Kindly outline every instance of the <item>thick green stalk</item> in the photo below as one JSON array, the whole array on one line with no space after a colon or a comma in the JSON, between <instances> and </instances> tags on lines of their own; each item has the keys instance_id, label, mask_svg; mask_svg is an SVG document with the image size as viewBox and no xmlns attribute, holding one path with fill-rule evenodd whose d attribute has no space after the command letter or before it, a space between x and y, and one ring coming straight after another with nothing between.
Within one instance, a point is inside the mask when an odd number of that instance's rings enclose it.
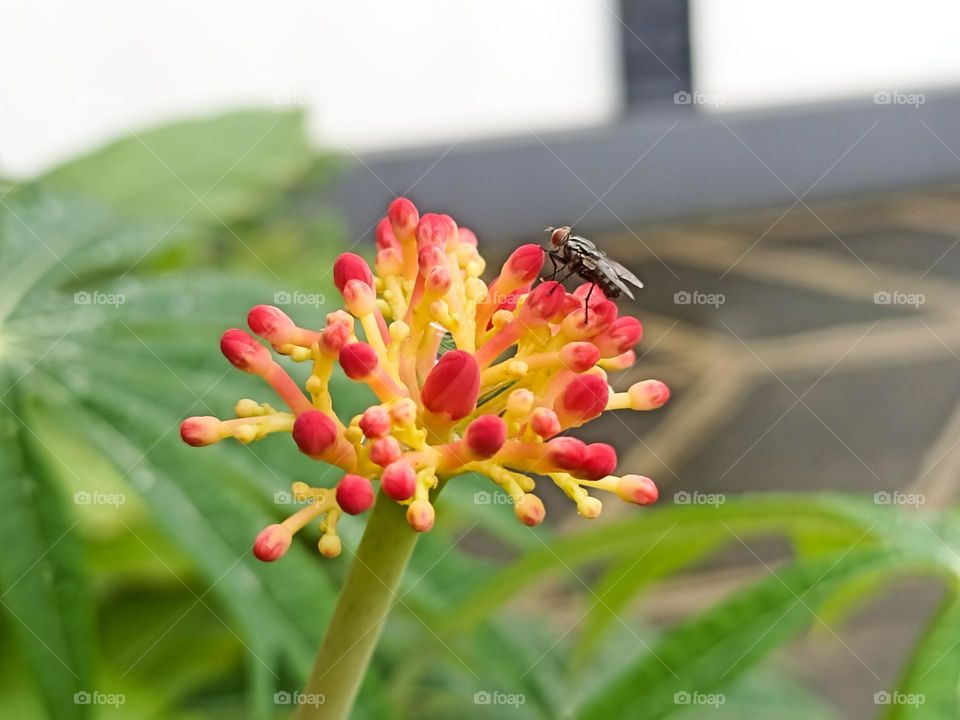
<instances>
[{"instance_id":1,"label":"thick green stalk","mask_svg":"<svg viewBox=\"0 0 960 720\"><path fill-rule=\"evenodd\" d=\"M405 521L405 507L394 502L381 491L373 508L305 689L304 695L323 696L324 702L316 704L306 703L298 706L293 720L342 720L347 718L365 674L418 535Z\"/></svg>"}]
</instances>

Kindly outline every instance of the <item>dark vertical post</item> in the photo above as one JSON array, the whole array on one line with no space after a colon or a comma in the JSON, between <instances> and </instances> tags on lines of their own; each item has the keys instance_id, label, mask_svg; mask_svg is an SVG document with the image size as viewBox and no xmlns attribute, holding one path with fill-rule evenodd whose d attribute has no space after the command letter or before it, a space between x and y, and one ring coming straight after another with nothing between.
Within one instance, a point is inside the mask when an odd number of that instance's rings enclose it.
<instances>
[{"instance_id":1,"label":"dark vertical post","mask_svg":"<svg viewBox=\"0 0 960 720\"><path fill-rule=\"evenodd\" d=\"M675 104L679 107L691 103L684 102L692 89L689 23L689 6L687 0L620 0L624 62L626 103L629 112Z\"/></svg>"}]
</instances>

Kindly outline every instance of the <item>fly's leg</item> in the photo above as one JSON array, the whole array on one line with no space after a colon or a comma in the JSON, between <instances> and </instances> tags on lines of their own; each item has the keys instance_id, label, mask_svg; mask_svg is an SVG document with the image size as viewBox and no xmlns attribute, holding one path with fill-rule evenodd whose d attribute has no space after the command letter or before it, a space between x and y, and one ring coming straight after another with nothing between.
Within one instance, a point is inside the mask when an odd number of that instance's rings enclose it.
<instances>
[{"instance_id":1,"label":"fly's leg","mask_svg":"<svg viewBox=\"0 0 960 720\"><path fill-rule=\"evenodd\" d=\"M577 272L575 270L567 273L557 280L558 285L551 290L551 294L558 289L562 289L562 283L571 276ZM551 276L552 281L553 276Z\"/></svg>"},{"instance_id":2,"label":"fly's leg","mask_svg":"<svg viewBox=\"0 0 960 720\"><path fill-rule=\"evenodd\" d=\"M552 272L548 280L553 281L557 274L558 268L556 258L552 251L547 253L552 265Z\"/></svg>"},{"instance_id":3,"label":"fly's leg","mask_svg":"<svg viewBox=\"0 0 960 720\"><path fill-rule=\"evenodd\" d=\"M592 283L589 289L584 302L585 308L585 324L589 322L589 316L588 318L589 308L589 301L592 294L593 289L596 287L596 283Z\"/></svg>"}]
</instances>

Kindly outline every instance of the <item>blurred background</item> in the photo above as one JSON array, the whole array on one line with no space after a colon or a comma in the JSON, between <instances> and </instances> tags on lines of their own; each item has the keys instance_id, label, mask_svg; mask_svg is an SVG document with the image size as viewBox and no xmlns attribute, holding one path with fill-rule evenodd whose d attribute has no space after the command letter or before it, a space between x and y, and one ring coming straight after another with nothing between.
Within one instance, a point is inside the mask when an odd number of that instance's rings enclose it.
<instances>
[{"instance_id":1,"label":"blurred background","mask_svg":"<svg viewBox=\"0 0 960 720\"><path fill-rule=\"evenodd\" d=\"M534 531L517 525L508 507L476 499L482 481L467 477L444 493L437 529L423 537L357 710L357 718L529 717L760 718L958 717L957 493L960 458L960 45L955 40L960 6L941 0L866 3L644 0L373 3L65 3L6 1L0 10L0 311L0 535L6 555L0 563L0 717L284 718L296 701L350 558L322 562L308 536L281 562L265 568L248 555L253 535L290 505L289 482L324 475L281 439L197 451L182 447L176 428L187 415L229 415L234 402L262 390L222 361L216 339L255 303L277 303L302 325L315 326L336 306L331 260L346 248L373 258L373 229L393 197L407 195L423 210L449 213L479 236L489 279L517 243L542 241L546 225L572 224L645 281L636 303L621 304L645 323L638 364L612 381L617 390L651 376L671 385L672 402L656 414L611 413L578 433L617 446L621 471L650 475L662 490L657 510L608 503L600 520L583 521L558 492L547 492L548 522ZM337 409L349 419L368 399L341 377ZM363 522L345 523L344 544L355 547Z\"/></svg>"}]
</instances>

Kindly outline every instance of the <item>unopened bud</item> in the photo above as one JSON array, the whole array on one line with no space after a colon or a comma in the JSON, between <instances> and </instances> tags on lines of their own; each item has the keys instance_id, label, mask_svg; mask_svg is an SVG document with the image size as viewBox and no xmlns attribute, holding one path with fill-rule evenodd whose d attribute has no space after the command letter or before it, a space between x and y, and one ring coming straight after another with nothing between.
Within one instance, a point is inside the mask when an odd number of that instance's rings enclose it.
<instances>
[{"instance_id":1,"label":"unopened bud","mask_svg":"<svg viewBox=\"0 0 960 720\"><path fill-rule=\"evenodd\" d=\"M221 427L223 422L214 416L199 416L186 419L181 423L180 432L182 440L187 444L198 447L205 446L215 443L222 439Z\"/></svg>"},{"instance_id":2,"label":"unopened bud","mask_svg":"<svg viewBox=\"0 0 960 720\"><path fill-rule=\"evenodd\" d=\"M267 527L258 534L255 540L253 548L254 555L261 561L270 562L277 560L287 552L292 542L292 532L286 526L279 524L274 524Z\"/></svg>"},{"instance_id":3,"label":"unopened bud","mask_svg":"<svg viewBox=\"0 0 960 720\"><path fill-rule=\"evenodd\" d=\"M408 500L414 494L416 487L416 474L412 466L407 462L401 460L392 463L385 467L381 476L381 486L386 494L393 499L400 502Z\"/></svg>"},{"instance_id":4,"label":"unopened bud","mask_svg":"<svg viewBox=\"0 0 960 720\"><path fill-rule=\"evenodd\" d=\"M530 527L536 526L542 522L545 516L545 509L543 503L537 496L530 494L525 494L515 503L514 510L517 517L524 524Z\"/></svg>"},{"instance_id":5,"label":"unopened bud","mask_svg":"<svg viewBox=\"0 0 960 720\"><path fill-rule=\"evenodd\" d=\"M616 491L617 495L622 499L628 502L641 505L648 505L654 503L658 498L658 489L652 480L644 476L636 475L626 475L621 477L617 486Z\"/></svg>"},{"instance_id":6,"label":"unopened bud","mask_svg":"<svg viewBox=\"0 0 960 720\"><path fill-rule=\"evenodd\" d=\"M366 409L359 420L359 426L364 435L368 438L377 438L385 436L390 432L391 422L389 412L384 408L380 406L372 406Z\"/></svg>"},{"instance_id":7,"label":"unopened bud","mask_svg":"<svg viewBox=\"0 0 960 720\"><path fill-rule=\"evenodd\" d=\"M430 530L433 526L435 519L435 511L432 505L426 500L420 499L412 501L407 509L406 518L411 528L417 532L425 532Z\"/></svg>"},{"instance_id":8,"label":"unopened bud","mask_svg":"<svg viewBox=\"0 0 960 720\"><path fill-rule=\"evenodd\" d=\"M467 445L473 453L481 457L490 457L497 453L503 445L506 439L507 431L506 424L502 418L496 415L482 415L470 423L467 427L464 438Z\"/></svg>"},{"instance_id":9,"label":"unopened bud","mask_svg":"<svg viewBox=\"0 0 960 720\"><path fill-rule=\"evenodd\" d=\"M243 330L235 329L230 329L222 335L220 346L222 352L229 362L237 368L250 373L262 373L268 370L272 362L269 351Z\"/></svg>"},{"instance_id":10,"label":"unopened bud","mask_svg":"<svg viewBox=\"0 0 960 720\"><path fill-rule=\"evenodd\" d=\"M318 550L323 557L330 558L338 557L342 551L342 544L340 538L334 534L325 534L320 537L318 544Z\"/></svg>"},{"instance_id":11,"label":"unopened bud","mask_svg":"<svg viewBox=\"0 0 960 720\"><path fill-rule=\"evenodd\" d=\"M354 515L364 512L374 504L374 494L372 485L367 478L353 474L345 474L337 486L336 491L336 500L343 512Z\"/></svg>"}]
</instances>

